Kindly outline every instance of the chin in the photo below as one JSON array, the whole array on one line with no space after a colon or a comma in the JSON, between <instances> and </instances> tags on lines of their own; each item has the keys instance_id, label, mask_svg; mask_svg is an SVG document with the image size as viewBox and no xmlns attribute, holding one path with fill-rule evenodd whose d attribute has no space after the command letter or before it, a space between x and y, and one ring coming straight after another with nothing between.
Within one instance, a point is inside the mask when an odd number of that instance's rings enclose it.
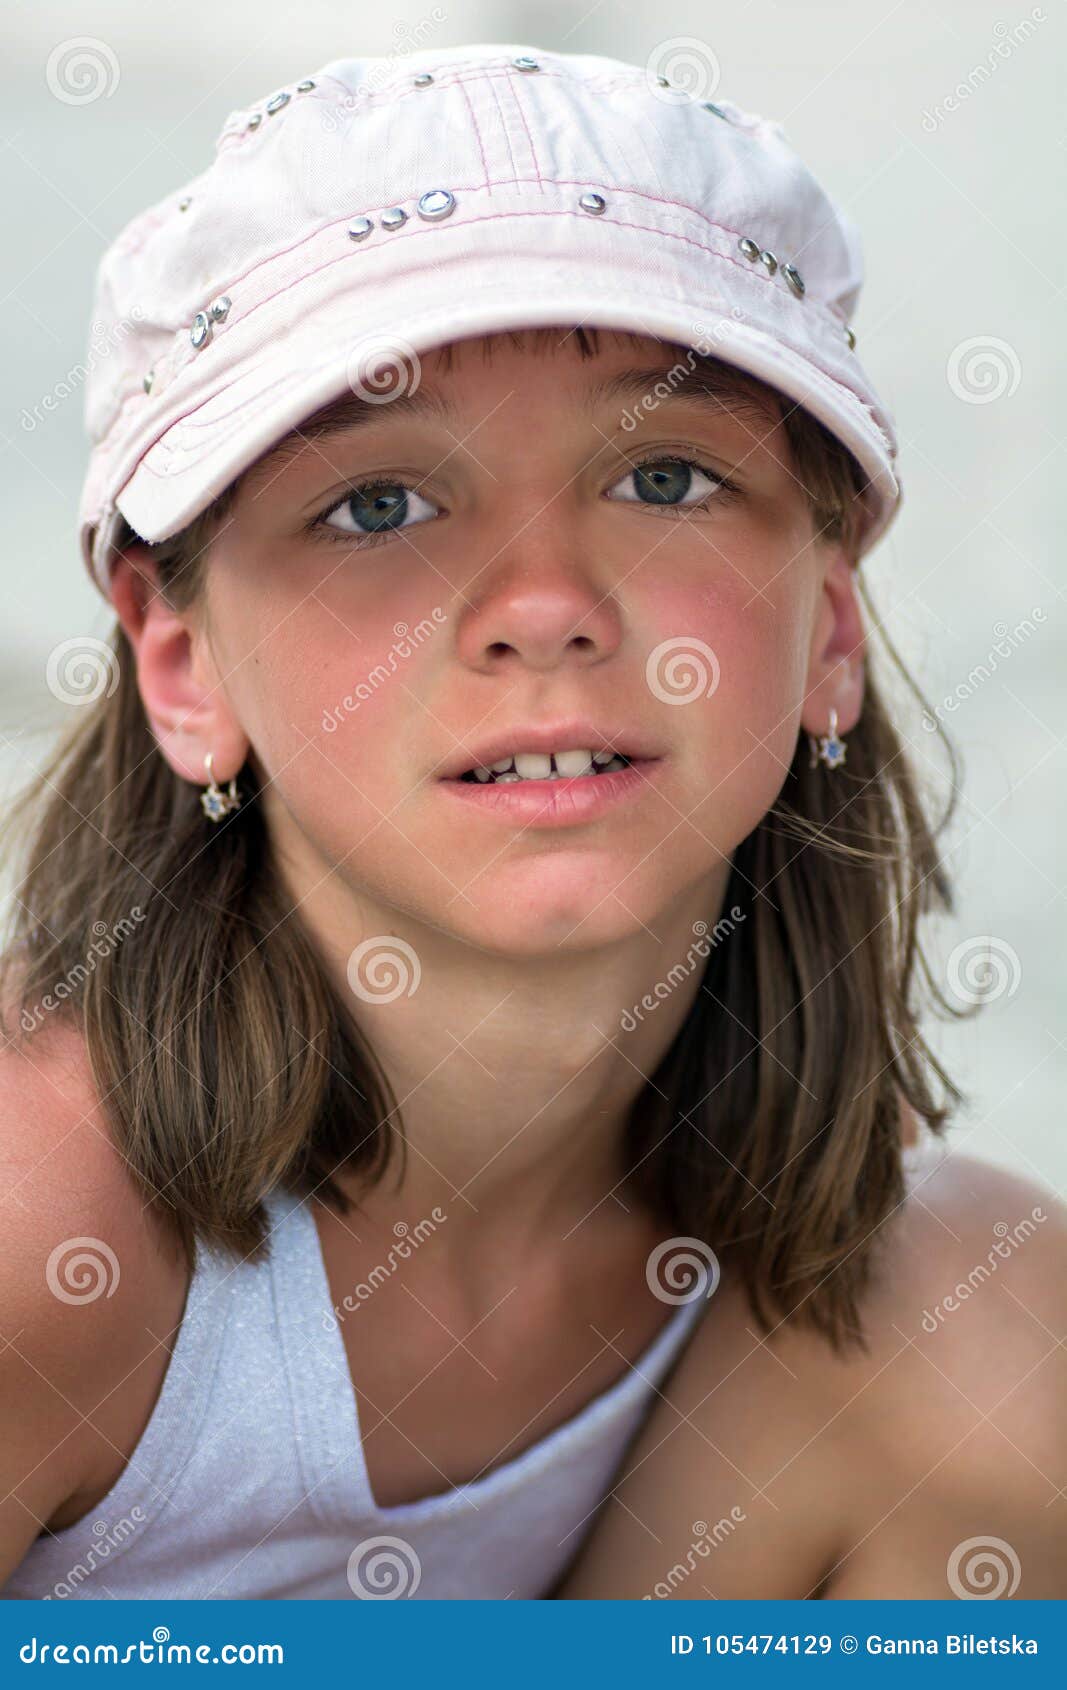
<instances>
[{"instance_id":1,"label":"chin","mask_svg":"<svg viewBox=\"0 0 1067 1690\"><path fill-rule=\"evenodd\" d=\"M480 949L500 955L533 958L593 950L654 929L663 907L663 887L642 889L626 879L625 867L613 874L586 868L553 882L553 873L542 863L530 863L528 878L513 875L490 891L476 881L465 888L472 905L458 899L444 915L440 925L462 930L462 937ZM611 891L617 885L624 902Z\"/></svg>"}]
</instances>

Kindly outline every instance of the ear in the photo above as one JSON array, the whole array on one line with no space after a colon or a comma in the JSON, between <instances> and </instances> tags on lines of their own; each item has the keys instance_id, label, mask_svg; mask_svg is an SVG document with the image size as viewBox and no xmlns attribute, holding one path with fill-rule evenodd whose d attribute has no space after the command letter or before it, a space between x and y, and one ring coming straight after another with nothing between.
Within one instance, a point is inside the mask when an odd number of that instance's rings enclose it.
<instances>
[{"instance_id":1,"label":"ear","mask_svg":"<svg viewBox=\"0 0 1067 1690\"><path fill-rule=\"evenodd\" d=\"M206 755L212 753L214 780L226 782L244 765L250 744L231 711L223 682L213 659L205 620L201 612L174 610L161 589L157 567L144 543L131 543L114 561L111 578L113 604L136 660L138 685L150 727L170 767L185 780L207 785Z\"/></svg>"},{"instance_id":2,"label":"ear","mask_svg":"<svg viewBox=\"0 0 1067 1690\"><path fill-rule=\"evenodd\" d=\"M866 637L856 585L855 566L842 546L826 546L825 570L813 631L801 726L811 735L824 735L829 732L830 710L836 709L840 733L846 734L859 720L863 704Z\"/></svg>"}]
</instances>

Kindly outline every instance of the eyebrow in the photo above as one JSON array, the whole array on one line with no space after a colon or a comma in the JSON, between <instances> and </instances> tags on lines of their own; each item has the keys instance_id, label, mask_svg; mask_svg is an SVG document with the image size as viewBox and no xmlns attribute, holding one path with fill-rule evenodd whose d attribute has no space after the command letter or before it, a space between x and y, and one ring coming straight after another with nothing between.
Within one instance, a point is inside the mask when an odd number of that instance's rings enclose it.
<instances>
[{"instance_id":1,"label":"eyebrow","mask_svg":"<svg viewBox=\"0 0 1067 1690\"><path fill-rule=\"evenodd\" d=\"M698 364L663 396L655 391L679 366L680 360L668 369L658 365L626 368L592 385L581 398L581 411L590 418L609 401L636 403L647 399L651 412L672 401L701 408L720 417L724 414L763 430L781 420L782 410L773 389L760 390L722 363ZM250 481L268 473L272 478L310 442L326 440L388 418L418 420L431 417L450 425L458 422L458 411L448 396L427 387L397 394L394 399L375 401L346 393L297 426L256 466L257 475L250 474Z\"/></svg>"},{"instance_id":2,"label":"eyebrow","mask_svg":"<svg viewBox=\"0 0 1067 1690\"><path fill-rule=\"evenodd\" d=\"M667 371L659 366L628 368L593 386L587 395L585 408L591 411L611 400L639 402L648 398L652 411L673 399L762 427L780 420L781 408L773 389L759 389L722 364L697 365L671 388L670 379L680 360ZM670 391L660 396L656 390L666 382Z\"/></svg>"}]
</instances>

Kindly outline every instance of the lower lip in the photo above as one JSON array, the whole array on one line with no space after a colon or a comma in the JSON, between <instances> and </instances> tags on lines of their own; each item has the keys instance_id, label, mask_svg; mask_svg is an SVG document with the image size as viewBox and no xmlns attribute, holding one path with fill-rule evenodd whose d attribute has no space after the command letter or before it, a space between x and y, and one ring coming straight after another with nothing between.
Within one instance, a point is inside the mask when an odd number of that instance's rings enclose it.
<instances>
[{"instance_id":1,"label":"lower lip","mask_svg":"<svg viewBox=\"0 0 1067 1690\"><path fill-rule=\"evenodd\" d=\"M504 783L463 781L459 779L445 779L439 783L442 788L457 797L469 807L518 823L543 827L558 827L578 825L595 819L612 807L633 799L648 789L650 778L663 759L636 759L625 768L610 773L554 780L530 780Z\"/></svg>"}]
</instances>

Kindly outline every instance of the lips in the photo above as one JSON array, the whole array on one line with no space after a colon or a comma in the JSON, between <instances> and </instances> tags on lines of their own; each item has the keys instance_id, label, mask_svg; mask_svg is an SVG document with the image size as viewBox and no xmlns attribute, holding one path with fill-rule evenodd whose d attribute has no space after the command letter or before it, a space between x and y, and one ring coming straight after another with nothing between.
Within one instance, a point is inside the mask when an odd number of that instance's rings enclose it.
<instances>
[{"instance_id":1,"label":"lips","mask_svg":"<svg viewBox=\"0 0 1067 1690\"><path fill-rule=\"evenodd\" d=\"M605 773L555 780L540 778L514 778L511 784L449 777L437 783L444 803L461 805L471 825L536 832L593 825L622 807L633 807L654 798L656 785L668 759L657 758L626 765Z\"/></svg>"}]
</instances>

